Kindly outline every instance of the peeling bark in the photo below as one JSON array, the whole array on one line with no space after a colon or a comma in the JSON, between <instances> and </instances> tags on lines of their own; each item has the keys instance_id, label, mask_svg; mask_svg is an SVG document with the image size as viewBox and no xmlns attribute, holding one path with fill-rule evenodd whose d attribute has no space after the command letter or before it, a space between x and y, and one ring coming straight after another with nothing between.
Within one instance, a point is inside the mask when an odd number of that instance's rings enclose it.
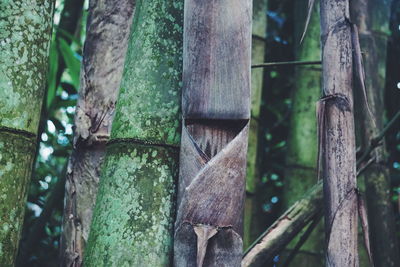
<instances>
[{"instance_id":1,"label":"peeling bark","mask_svg":"<svg viewBox=\"0 0 400 267\"><path fill-rule=\"evenodd\" d=\"M366 91L370 108L372 112L372 119L364 103L358 111L356 119L360 124L361 143L364 149L370 145L372 140L383 128L383 124L384 104L383 99L385 79L386 63L386 50L389 31L389 20L391 1L387 0L383 1L373 0L353 0L351 3L352 18L359 28L361 48L363 52L364 58L366 78ZM372 252L375 266L400 266L400 261L398 251L397 237L393 234L395 230L394 215L390 198L390 185L389 170L387 164L387 154L385 146L379 146L372 153L371 158L375 158L374 162L365 173L366 196L368 211L368 217L371 238Z\"/></svg>"},{"instance_id":2,"label":"peeling bark","mask_svg":"<svg viewBox=\"0 0 400 267\"><path fill-rule=\"evenodd\" d=\"M83 54L83 63L81 77L81 86L76 110L75 123L74 148L68 166L65 189L65 203L61 244L61 266L82 266L83 254L88 237L90 225L98 187L100 168L104 158L105 150L105 144L109 137L116 101L118 94L128 40L134 6L133 1L127 0L117 2L108 0L90 0L87 34Z\"/></svg>"},{"instance_id":3,"label":"peeling bark","mask_svg":"<svg viewBox=\"0 0 400 267\"><path fill-rule=\"evenodd\" d=\"M46 77L48 62L48 54L51 36L54 1L48 0L28 1L22 0L0 1L0 201L1 205L0 214L0 264L5 267L14 266L24 215L27 193L35 151L35 146L42 103L46 82Z\"/></svg>"},{"instance_id":4,"label":"peeling bark","mask_svg":"<svg viewBox=\"0 0 400 267\"><path fill-rule=\"evenodd\" d=\"M353 110L353 52L354 44L352 43L353 37L352 25L349 18L349 2L345 0L322 0L321 5L321 31L323 75L323 89L324 97L319 101L317 109L318 119L320 176L324 179L325 223L325 228L327 241L326 258L326 266L358 266L357 228L358 212L357 214L356 165L355 140Z\"/></svg>"},{"instance_id":5,"label":"peeling bark","mask_svg":"<svg viewBox=\"0 0 400 267\"><path fill-rule=\"evenodd\" d=\"M180 161L180 177L178 191L178 212L175 224L174 266L240 266L242 251L242 233L247 142L250 112L250 73L251 43L251 1L198 1L190 0L185 2L184 28L183 93L182 102L183 120Z\"/></svg>"},{"instance_id":6,"label":"peeling bark","mask_svg":"<svg viewBox=\"0 0 400 267\"><path fill-rule=\"evenodd\" d=\"M118 100L110 137L102 170L95 208L84 260L84 266L170 266L172 258L173 223L175 212L175 186L178 170L179 121L180 111L179 107L182 55L182 27L183 1L146 0L138 0L133 21ZM116 7L121 4L115 1Z\"/></svg>"}]
</instances>

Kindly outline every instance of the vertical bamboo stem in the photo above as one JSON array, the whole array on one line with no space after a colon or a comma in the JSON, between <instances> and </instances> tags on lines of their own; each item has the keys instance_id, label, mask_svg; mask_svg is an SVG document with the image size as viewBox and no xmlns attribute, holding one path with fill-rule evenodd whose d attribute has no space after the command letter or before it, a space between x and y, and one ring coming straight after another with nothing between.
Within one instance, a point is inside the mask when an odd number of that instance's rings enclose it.
<instances>
[{"instance_id":1,"label":"vertical bamboo stem","mask_svg":"<svg viewBox=\"0 0 400 267\"><path fill-rule=\"evenodd\" d=\"M182 21L183 1L147 0L136 1L136 7L121 86L111 133L102 170L97 199L84 260L85 266L170 266L172 259L173 223L175 212L174 200L176 189L175 185L178 171L178 147L180 138L179 129L180 110L179 106L182 57Z\"/></svg>"},{"instance_id":2,"label":"vertical bamboo stem","mask_svg":"<svg viewBox=\"0 0 400 267\"><path fill-rule=\"evenodd\" d=\"M48 0L29 1L25 0L0 1L0 204L0 266L14 266L23 221L28 187L31 174L32 163L35 155L35 147L43 97L45 91L48 60L48 54L51 35L54 1Z\"/></svg>"},{"instance_id":3,"label":"vertical bamboo stem","mask_svg":"<svg viewBox=\"0 0 400 267\"><path fill-rule=\"evenodd\" d=\"M284 198L284 207L288 208L313 186L316 182L316 167L318 150L317 141L317 127L315 111L315 103L320 96L321 88L321 70L320 66L297 66L295 70L295 79L292 96L292 110L288 140L285 175ZM301 61L306 61L318 59L321 55L320 44L320 17L317 8L319 4L317 2L309 22L307 30L307 35L300 44L301 35L304 29L307 11L307 4L308 0L300 0L293 3L295 22L295 34L296 60ZM310 267L323 265L323 225L321 222L312 233L301 249L291 263L290 266L304 266L306 265ZM283 252L281 259L291 251L297 243L298 237L288 245L284 254Z\"/></svg>"},{"instance_id":4,"label":"vertical bamboo stem","mask_svg":"<svg viewBox=\"0 0 400 267\"><path fill-rule=\"evenodd\" d=\"M180 164L180 176L178 192L178 211L175 228L174 266L240 266L242 251L242 229L245 182L246 156L250 111L250 70L251 48L251 0L198 1L188 0L185 2L184 25L183 90L182 104L183 118Z\"/></svg>"},{"instance_id":5,"label":"vertical bamboo stem","mask_svg":"<svg viewBox=\"0 0 400 267\"><path fill-rule=\"evenodd\" d=\"M321 5L321 29L323 76L323 87L324 97L320 101L318 107L318 116L320 156L320 176L324 181L325 221L325 228L327 241L326 260L326 266L358 266L357 235L357 219L356 169L355 140L353 110L353 57L352 28L349 18L349 2L345 0L322 0Z\"/></svg>"},{"instance_id":6,"label":"vertical bamboo stem","mask_svg":"<svg viewBox=\"0 0 400 267\"><path fill-rule=\"evenodd\" d=\"M63 220L63 228L61 242L61 266L82 266L84 249L89 235L89 230L98 187L100 168L103 162L105 153L105 144L109 139L114 111L119 89L128 39L134 8L133 2L129 0L115 2L111 0L91 0L89 8L89 15L87 25L87 34L83 54L83 64L81 74L81 86L76 110L75 123L74 148L69 162L65 190L65 204Z\"/></svg>"},{"instance_id":7,"label":"vertical bamboo stem","mask_svg":"<svg viewBox=\"0 0 400 267\"><path fill-rule=\"evenodd\" d=\"M249 133L248 153L247 160L246 191L244 226L244 232L243 237L244 247L247 248L264 229L259 220L262 209L262 204L259 200L259 195L264 193L257 190L257 186L260 182L259 165L259 160L258 156L259 152L258 144L259 134L259 123L263 84L264 68L253 68L251 71L251 117ZM267 0L253 0L252 31L252 63L264 62L266 44L265 39L266 38L267 18L266 14L267 8Z\"/></svg>"}]
</instances>

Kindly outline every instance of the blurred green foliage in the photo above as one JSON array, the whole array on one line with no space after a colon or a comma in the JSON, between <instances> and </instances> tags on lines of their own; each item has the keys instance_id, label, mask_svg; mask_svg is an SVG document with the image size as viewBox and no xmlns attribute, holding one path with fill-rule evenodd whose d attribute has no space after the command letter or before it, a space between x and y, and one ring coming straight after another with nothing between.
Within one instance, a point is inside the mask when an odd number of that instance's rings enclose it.
<instances>
[{"instance_id":1,"label":"blurred green foliage","mask_svg":"<svg viewBox=\"0 0 400 267\"><path fill-rule=\"evenodd\" d=\"M79 75L82 56L81 53L85 35L85 26L87 11L78 3L83 1L67 0L63 1L56 1L52 41L50 50L47 89L42 110L42 116L39 128L38 150L29 190L24 225L17 263L21 266L58 266L57 262L62 219L64 179L68 160L72 148L73 126L73 120L79 85ZM51 206L51 211L48 215L42 212L46 204ZM70 12L79 12L72 17ZM57 184L61 190L55 191Z\"/></svg>"}]
</instances>

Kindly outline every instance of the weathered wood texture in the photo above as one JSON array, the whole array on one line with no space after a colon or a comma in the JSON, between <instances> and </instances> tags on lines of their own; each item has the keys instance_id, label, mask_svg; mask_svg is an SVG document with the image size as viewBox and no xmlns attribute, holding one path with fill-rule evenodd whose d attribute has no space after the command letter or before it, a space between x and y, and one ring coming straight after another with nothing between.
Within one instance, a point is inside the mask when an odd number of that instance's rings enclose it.
<instances>
[{"instance_id":1,"label":"weathered wood texture","mask_svg":"<svg viewBox=\"0 0 400 267\"><path fill-rule=\"evenodd\" d=\"M357 120L361 125L360 129L361 143L364 149L369 146L372 140L383 128L384 100L383 102L386 68L386 50L389 33L389 20L391 1L387 0L354 0L350 2L351 4L351 10L352 20L358 25L360 38L361 48L363 52L366 78L366 91L369 105L373 115L372 119L364 103L357 112ZM375 266L400 266L398 250L397 239L393 233L395 232L394 215L390 198L390 183L389 170L387 164L387 154L385 146L379 146L372 152L371 157L375 157L375 162L366 170L365 174L366 197L368 210L372 251ZM362 100L362 95L358 89L358 95Z\"/></svg>"},{"instance_id":2,"label":"weathered wood texture","mask_svg":"<svg viewBox=\"0 0 400 267\"><path fill-rule=\"evenodd\" d=\"M83 64L81 74L81 86L76 111L75 123L74 148L68 166L65 190L65 204L63 220L63 229L61 241L61 266L82 266L84 248L88 238L90 225L97 192L101 165L105 154L105 144L109 138L113 116L121 79L134 7L134 1L126 0L117 2L109 0L90 0L89 13L87 24L87 32L83 55Z\"/></svg>"},{"instance_id":3,"label":"weathered wood texture","mask_svg":"<svg viewBox=\"0 0 400 267\"><path fill-rule=\"evenodd\" d=\"M352 27L349 17L349 0L321 0L321 21L322 59L323 75L323 90L324 96L318 104L319 151L320 171L319 177L324 178L325 227L327 241L326 256L326 266L358 266L357 235L357 225L358 215L356 186L356 164L355 141L353 109L353 58Z\"/></svg>"},{"instance_id":4,"label":"weathered wood texture","mask_svg":"<svg viewBox=\"0 0 400 267\"><path fill-rule=\"evenodd\" d=\"M317 142L317 126L315 110L316 103L320 96L322 90L321 81L321 66L316 66L308 65L306 66L297 66L295 70L295 79L292 97L292 109L288 140L284 186L284 208L287 209L315 184L317 180L316 176L318 147ZM317 60L321 57L320 42L320 26L319 3L316 3L309 22L306 35L301 44L300 42L301 36L304 30L304 26L307 15L307 6L308 0L300 0L293 3L295 23L295 50L296 60L301 61L308 61ZM321 221L292 261L290 266L301 266L318 267L323 265L323 254L324 242L323 225ZM299 239L295 238L287 247L284 253L281 253L280 262L284 262L286 257L296 245Z\"/></svg>"},{"instance_id":5,"label":"weathered wood texture","mask_svg":"<svg viewBox=\"0 0 400 267\"><path fill-rule=\"evenodd\" d=\"M51 35L54 1L48 0L29 1L25 0L13 0L9 1L0 1L0 201L1 205L0 214L0 266L14 266L24 215L26 196L30 178L32 165L35 153L35 145L43 96L45 92L48 54Z\"/></svg>"},{"instance_id":6,"label":"weathered wood texture","mask_svg":"<svg viewBox=\"0 0 400 267\"><path fill-rule=\"evenodd\" d=\"M320 182L304 195L301 199L296 202L285 212L264 232L245 254L242 261L242 267L259 267L264 266L274 258L278 253L282 251L289 242L320 212L322 212L323 206L323 194L322 183Z\"/></svg>"},{"instance_id":7,"label":"weathered wood texture","mask_svg":"<svg viewBox=\"0 0 400 267\"><path fill-rule=\"evenodd\" d=\"M211 1L197 0L190 0L185 2L184 56L183 61L184 74L183 79L184 86L182 104L183 116L187 119L215 119L219 120L226 119L232 120L249 119L250 113L250 89L251 27L251 0L241 1L215 0Z\"/></svg>"},{"instance_id":8,"label":"weathered wood texture","mask_svg":"<svg viewBox=\"0 0 400 267\"><path fill-rule=\"evenodd\" d=\"M173 223L175 215L175 185L178 172L177 168L180 123L180 88L182 63L182 39L183 1L147 0L136 1L136 6L118 101L114 120L103 166L92 223L84 259L84 266L169 266L172 262Z\"/></svg>"},{"instance_id":9,"label":"weathered wood texture","mask_svg":"<svg viewBox=\"0 0 400 267\"><path fill-rule=\"evenodd\" d=\"M259 123L263 84L264 68L251 69L251 117L249 133L249 137L247 159L246 190L243 241L245 249L261 234L264 229L260 215L262 211L262 204L260 195L264 193L257 188L260 182L259 165L259 149L258 144L259 134ZM267 5L267 0L253 0L252 31L252 48L251 57L253 63L257 63L264 62L266 45L267 15L266 17Z\"/></svg>"},{"instance_id":10,"label":"weathered wood texture","mask_svg":"<svg viewBox=\"0 0 400 267\"><path fill-rule=\"evenodd\" d=\"M180 176L178 194L178 211L175 228L174 266L240 266L242 251L242 231L245 184L246 157L250 110L250 70L251 48L251 0L218 1L189 0L185 2L184 23L183 92L182 102L183 120L180 161Z\"/></svg>"}]
</instances>

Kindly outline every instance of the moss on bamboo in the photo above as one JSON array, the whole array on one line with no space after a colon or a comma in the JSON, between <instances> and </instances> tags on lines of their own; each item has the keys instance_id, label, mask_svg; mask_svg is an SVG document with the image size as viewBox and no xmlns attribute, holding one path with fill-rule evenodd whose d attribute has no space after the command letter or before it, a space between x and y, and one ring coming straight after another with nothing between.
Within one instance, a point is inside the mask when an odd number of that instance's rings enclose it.
<instances>
[{"instance_id":1,"label":"moss on bamboo","mask_svg":"<svg viewBox=\"0 0 400 267\"><path fill-rule=\"evenodd\" d=\"M37 129L42 99L46 82L47 62L47 57L49 46L49 34L51 30L52 1L48 0L35 1L21 0L0 1L0 112L0 125L3 126L24 130L35 133Z\"/></svg>"},{"instance_id":2,"label":"moss on bamboo","mask_svg":"<svg viewBox=\"0 0 400 267\"><path fill-rule=\"evenodd\" d=\"M18 135L0 131L0 201L1 205L0 212L0 261L2 266L12 266L17 252L17 246L19 242L19 237L23 221L25 208L26 194L35 149L35 145L32 138L22 137Z\"/></svg>"},{"instance_id":3,"label":"moss on bamboo","mask_svg":"<svg viewBox=\"0 0 400 267\"><path fill-rule=\"evenodd\" d=\"M26 0L9 0L0 2L0 197L1 201L0 218L0 262L2 266L13 266L17 251L17 247L21 230L27 191L35 149L34 143L37 132L41 106L46 82L47 60L52 22L53 1L47 0L30 1Z\"/></svg>"},{"instance_id":4,"label":"moss on bamboo","mask_svg":"<svg viewBox=\"0 0 400 267\"><path fill-rule=\"evenodd\" d=\"M92 229L86 252L89 257L85 260L85 266L167 266L170 262L172 243L171 231L173 231L174 213L174 178L177 174L177 163L178 154L176 150L170 148L166 148L124 143L125 144L114 144L108 147L107 156L105 160L101 184L99 190L95 214L92 225Z\"/></svg>"},{"instance_id":5,"label":"moss on bamboo","mask_svg":"<svg viewBox=\"0 0 400 267\"><path fill-rule=\"evenodd\" d=\"M137 3L119 96L109 145L106 153L92 225L85 256L85 266L168 266L172 259L172 247L173 225L175 214L175 180L177 176L179 133L182 48L182 29L183 1L142 0Z\"/></svg>"},{"instance_id":6,"label":"moss on bamboo","mask_svg":"<svg viewBox=\"0 0 400 267\"><path fill-rule=\"evenodd\" d=\"M183 1L172 1L168 4L163 1L153 0L138 3L135 15L131 38L126 58L125 66L116 113L110 138L133 138L160 143L173 144L179 144L180 137L179 133L180 91L181 84L182 40L182 25Z\"/></svg>"}]
</instances>

